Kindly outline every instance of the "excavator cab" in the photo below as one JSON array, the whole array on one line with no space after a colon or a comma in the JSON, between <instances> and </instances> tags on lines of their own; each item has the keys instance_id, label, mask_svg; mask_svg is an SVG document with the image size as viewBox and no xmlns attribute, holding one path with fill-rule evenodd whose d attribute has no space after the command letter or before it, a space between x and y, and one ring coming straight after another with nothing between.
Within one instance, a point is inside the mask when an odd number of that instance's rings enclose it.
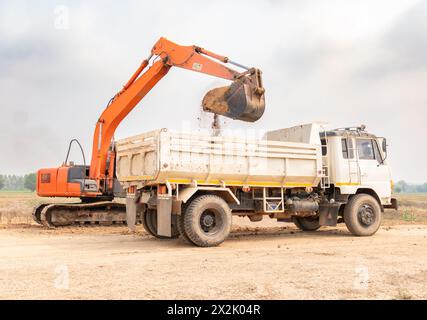
<instances>
[{"instance_id":1,"label":"excavator cab","mask_svg":"<svg viewBox=\"0 0 427 320\"><path fill-rule=\"evenodd\" d=\"M206 94L202 102L203 110L237 120L249 122L255 122L263 115L265 108L265 90L262 85L261 71L253 68L239 75L239 77L229 86L222 87L211 90Z\"/></svg>"}]
</instances>

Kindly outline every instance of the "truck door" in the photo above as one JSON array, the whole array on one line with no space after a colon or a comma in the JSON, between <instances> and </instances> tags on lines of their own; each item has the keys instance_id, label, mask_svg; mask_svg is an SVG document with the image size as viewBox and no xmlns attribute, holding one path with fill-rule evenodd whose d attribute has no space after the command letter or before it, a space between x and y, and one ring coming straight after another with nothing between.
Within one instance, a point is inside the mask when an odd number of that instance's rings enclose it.
<instances>
[{"instance_id":1,"label":"truck door","mask_svg":"<svg viewBox=\"0 0 427 320\"><path fill-rule=\"evenodd\" d=\"M391 190L390 185L390 173L388 168L389 167L383 164L377 141L372 138L356 138L356 143L357 155L359 164L361 185L364 186L370 187L375 190L380 198L390 197Z\"/></svg>"},{"instance_id":2,"label":"truck door","mask_svg":"<svg viewBox=\"0 0 427 320\"><path fill-rule=\"evenodd\" d=\"M341 179L344 181L348 182L352 184L360 184L360 171L358 159L355 153L356 148L354 146L354 139L350 137L345 137L341 139L342 153L343 158L347 160L343 165L344 168L348 175L348 179Z\"/></svg>"}]
</instances>

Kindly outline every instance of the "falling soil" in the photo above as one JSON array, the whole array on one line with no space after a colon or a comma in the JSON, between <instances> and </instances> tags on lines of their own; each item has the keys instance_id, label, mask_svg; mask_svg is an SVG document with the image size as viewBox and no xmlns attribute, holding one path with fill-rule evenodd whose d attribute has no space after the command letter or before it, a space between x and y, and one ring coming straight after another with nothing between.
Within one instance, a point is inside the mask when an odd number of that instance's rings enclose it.
<instances>
[{"instance_id":1,"label":"falling soil","mask_svg":"<svg viewBox=\"0 0 427 320\"><path fill-rule=\"evenodd\" d=\"M229 89L229 85L211 90L207 93L203 99L202 104L202 112L208 112L213 113L213 117L210 126L213 136L221 136L221 119L220 114L225 114L228 110L228 105L225 98L226 94ZM199 117L199 125L202 118L203 117Z\"/></svg>"},{"instance_id":2,"label":"falling soil","mask_svg":"<svg viewBox=\"0 0 427 320\"><path fill-rule=\"evenodd\" d=\"M220 136L221 134L221 129L220 116L216 114L214 114L214 115L211 127L212 129L212 135L215 136Z\"/></svg>"}]
</instances>

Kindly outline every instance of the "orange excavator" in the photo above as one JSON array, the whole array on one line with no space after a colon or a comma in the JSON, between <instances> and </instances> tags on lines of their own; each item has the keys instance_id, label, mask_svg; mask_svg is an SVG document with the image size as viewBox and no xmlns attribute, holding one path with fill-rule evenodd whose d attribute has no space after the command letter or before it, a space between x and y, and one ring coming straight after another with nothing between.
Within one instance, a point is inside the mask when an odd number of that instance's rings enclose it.
<instances>
[{"instance_id":1,"label":"orange excavator","mask_svg":"<svg viewBox=\"0 0 427 320\"><path fill-rule=\"evenodd\" d=\"M248 68L225 57L196 46L181 46L161 37L152 49L149 57L143 62L123 88L110 101L97 122L93 138L92 156L90 166L86 165L83 149L77 140L71 140L64 164L57 168L40 169L37 174L37 194L42 197L59 197L78 198L82 201L75 203L44 203L35 208L33 214L35 221L48 227L54 227L75 224L103 224L124 223L126 219L125 204L113 201L115 197L125 195L127 191L122 189L115 176L115 151L113 137L115 130L121 122L140 101L168 72L173 67L178 67L233 81L230 86L213 89L206 94L202 102L203 110L238 120L253 122L261 117L265 108L265 101L260 69ZM77 143L83 154L83 165L77 165L67 160L73 143ZM234 65L245 71L238 72L225 66L226 63Z\"/></svg>"}]
</instances>

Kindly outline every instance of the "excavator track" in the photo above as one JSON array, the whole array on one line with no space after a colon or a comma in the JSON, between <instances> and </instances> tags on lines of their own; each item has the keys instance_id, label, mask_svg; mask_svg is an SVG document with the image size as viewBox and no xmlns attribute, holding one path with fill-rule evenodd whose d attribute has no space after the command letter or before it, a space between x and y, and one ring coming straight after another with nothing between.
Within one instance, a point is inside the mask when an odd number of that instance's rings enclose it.
<instances>
[{"instance_id":1,"label":"excavator track","mask_svg":"<svg viewBox=\"0 0 427 320\"><path fill-rule=\"evenodd\" d=\"M48 228L52 228L75 225L101 225L126 224L126 209L125 204L118 203L107 201L103 202L87 203L73 203L51 204L43 204L35 208L33 212L33 217L36 222Z\"/></svg>"},{"instance_id":2,"label":"excavator track","mask_svg":"<svg viewBox=\"0 0 427 320\"><path fill-rule=\"evenodd\" d=\"M37 224L42 224L40 217L41 213L41 212L45 206L49 205L47 204L42 204L34 208L33 213L32 211L32 216L35 222L39 223Z\"/></svg>"}]
</instances>

